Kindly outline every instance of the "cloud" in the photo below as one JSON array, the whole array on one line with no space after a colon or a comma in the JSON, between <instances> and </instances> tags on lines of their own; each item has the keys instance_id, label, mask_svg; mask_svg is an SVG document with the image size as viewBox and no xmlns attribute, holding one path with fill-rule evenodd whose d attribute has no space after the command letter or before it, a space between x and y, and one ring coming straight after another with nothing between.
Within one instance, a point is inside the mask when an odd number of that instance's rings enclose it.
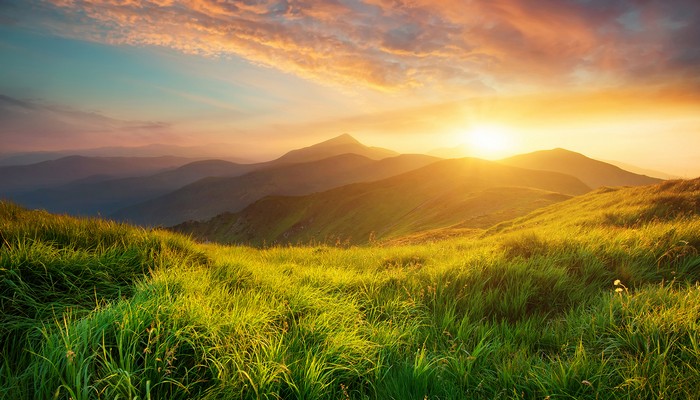
<instances>
[{"instance_id":1,"label":"cloud","mask_svg":"<svg viewBox=\"0 0 700 400\"><path fill-rule=\"evenodd\" d=\"M479 87L508 91L551 85L584 86L607 81L611 85L641 82L687 79L697 81L700 58L700 44L697 40L700 18L700 3L694 0L663 1L605 0L502 0L484 1L442 0L233 0L48 0L62 14L63 22L47 22L59 33L107 43L167 47L183 52L211 57L232 55L319 82L349 87L358 86L390 90L438 85L473 89Z\"/></svg>"},{"instance_id":2,"label":"cloud","mask_svg":"<svg viewBox=\"0 0 700 400\"><path fill-rule=\"evenodd\" d=\"M331 132L340 133L345 132L368 137L386 137L388 142L396 143L396 138L412 138L401 142L407 146L413 146L412 152L422 148L417 143L423 140L427 146L434 145L435 140L450 139L452 134L467 131L471 126L483 124L502 124L532 136L540 136L539 131L546 130L565 137L573 130L590 125L605 125L616 124L618 130L621 124L634 125L667 124L683 121L695 126L693 132L697 132L697 123L700 119L700 92L691 93L681 87L667 87L662 89L642 88L590 90L549 92L520 95L481 95L463 99L416 106L299 123L275 124L273 140L281 139L291 134L298 135L302 132L315 140L321 140ZM623 137L636 134L628 128L611 135ZM592 145L598 145L602 142L591 139Z\"/></svg>"},{"instance_id":3,"label":"cloud","mask_svg":"<svg viewBox=\"0 0 700 400\"><path fill-rule=\"evenodd\" d=\"M166 122L152 121L121 120L97 113L73 109L68 107L52 104L39 100L23 100L0 94L0 118L3 122L0 126L0 140L3 144L3 151L37 150L54 150L70 148L85 148L109 145L125 145L132 146L153 143L167 143L179 139L171 131L172 126Z\"/></svg>"}]
</instances>

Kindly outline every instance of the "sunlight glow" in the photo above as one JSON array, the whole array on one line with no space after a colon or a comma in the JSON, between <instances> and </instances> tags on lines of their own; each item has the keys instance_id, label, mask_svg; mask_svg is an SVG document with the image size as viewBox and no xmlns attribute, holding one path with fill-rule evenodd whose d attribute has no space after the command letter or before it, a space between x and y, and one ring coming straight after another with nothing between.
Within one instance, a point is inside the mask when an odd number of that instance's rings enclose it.
<instances>
[{"instance_id":1,"label":"sunlight glow","mask_svg":"<svg viewBox=\"0 0 700 400\"><path fill-rule=\"evenodd\" d=\"M501 125L489 124L479 124L472 127L466 134L465 141L469 145L474 156L488 158L496 158L502 156L510 151L513 146L513 138L511 130L507 127Z\"/></svg>"}]
</instances>

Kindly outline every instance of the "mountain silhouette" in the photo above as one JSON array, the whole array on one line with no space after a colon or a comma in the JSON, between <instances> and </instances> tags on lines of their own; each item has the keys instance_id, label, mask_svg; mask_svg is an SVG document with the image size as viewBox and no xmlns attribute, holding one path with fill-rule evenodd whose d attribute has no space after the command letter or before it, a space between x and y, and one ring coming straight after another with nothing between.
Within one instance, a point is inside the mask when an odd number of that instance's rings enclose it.
<instances>
[{"instance_id":1,"label":"mountain silhouette","mask_svg":"<svg viewBox=\"0 0 700 400\"><path fill-rule=\"evenodd\" d=\"M255 202L238 213L221 215L205 222L189 222L173 228L177 231L191 233L203 239L230 242L259 244L266 243L304 243L316 241L348 240L352 243L366 243L370 237L385 238L438 228L453 227L487 227L499 222L522 215L537 208L587 192L591 189L575 177L559 173L518 168L478 159L467 158L438 161L424 167L376 182L352 184L318 193L295 197L270 196Z\"/></svg>"},{"instance_id":2,"label":"mountain silhouette","mask_svg":"<svg viewBox=\"0 0 700 400\"><path fill-rule=\"evenodd\" d=\"M603 186L635 186L652 184L661 182L661 179L654 178L629 172L611 164L593 159L573 151L557 148L558 149L539 151L515 156L498 161L502 164L524 168L558 172L571 175L578 178L591 188L597 188Z\"/></svg>"},{"instance_id":3,"label":"mountain silhouette","mask_svg":"<svg viewBox=\"0 0 700 400\"><path fill-rule=\"evenodd\" d=\"M422 155L402 155L381 160L374 160L358 154L344 154L316 161L293 164L270 165L237 177L223 178L207 178L188 185L166 195L121 210L113 214L114 218L147 225L173 225L184 221L210 218L220 213L238 211L257 200L268 195L296 195L307 194L351 183L381 179L421 167L437 160L433 157Z\"/></svg>"},{"instance_id":4,"label":"mountain silhouette","mask_svg":"<svg viewBox=\"0 0 700 400\"><path fill-rule=\"evenodd\" d=\"M275 164L285 164L315 161L342 154L355 154L376 160L399 155L391 150L375 147L366 146L348 134L343 134L331 139L303 148L290 151L285 154L273 162Z\"/></svg>"},{"instance_id":5,"label":"mountain silhouette","mask_svg":"<svg viewBox=\"0 0 700 400\"><path fill-rule=\"evenodd\" d=\"M238 164L221 160L205 160L190 163L177 168L146 176L101 180L94 182L76 182L54 188L41 189L13 195L12 199L31 208L40 208L59 213L69 213L75 215L109 215L125 207L149 200L176 190L186 185L207 177L228 177L241 175L258 167L254 164Z\"/></svg>"},{"instance_id":6,"label":"mountain silhouette","mask_svg":"<svg viewBox=\"0 0 700 400\"><path fill-rule=\"evenodd\" d=\"M68 183L86 179L101 180L132 176L143 176L178 167L192 161L186 158L169 156L155 157L96 157L70 156L55 160L20 166L8 166L0 167L0 194L4 194L50 187L57 187Z\"/></svg>"}]
</instances>

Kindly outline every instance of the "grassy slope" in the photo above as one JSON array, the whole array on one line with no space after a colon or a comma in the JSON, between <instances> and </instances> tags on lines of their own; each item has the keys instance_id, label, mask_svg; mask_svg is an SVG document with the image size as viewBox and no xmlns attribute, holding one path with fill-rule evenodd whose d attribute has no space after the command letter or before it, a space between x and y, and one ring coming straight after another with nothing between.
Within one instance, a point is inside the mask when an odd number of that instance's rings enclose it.
<instances>
[{"instance_id":1,"label":"grassy slope","mask_svg":"<svg viewBox=\"0 0 700 400\"><path fill-rule=\"evenodd\" d=\"M633 186L660 183L660 179L634 173L622 169L612 164L592 159L581 154L563 149L553 149L518 155L499 161L504 164L524 168L559 172L576 177L592 188L597 188L603 186Z\"/></svg>"},{"instance_id":2,"label":"grassy slope","mask_svg":"<svg viewBox=\"0 0 700 400\"><path fill-rule=\"evenodd\" d=\"M220 216L204 223L187 223L174 228L178 231L192 233L198 238L226 243L287 243L333 242L367 243L371 238L384 239L437 228L485 228L499 222L523 215L537 208L563 200L569 197L558 193L580 194L590 189L573 177L555 173L514 168L487 161L467 158L441 161L407 173L376 182L350 185L301 197L269 197L256 202L239 213Z\"/></svg>"},{"instance_id":3,"label":"grassy slope","mask_svg":"<svg viewBox=\"0 0 700 400\"><path fill-rule=\"evenodd\" d=\"M415 186L410 189L365 191L363 186L354 186L301 197L269 197L259 201L237 214L226 213L203 222L187 222L171 228L176 231L192 235L201 240L222 243L242 243L250 245L329 243L334 244L365 244L376 241L384 241L433 230L449 231L462 228L486 228L500 222L524 215L531 211L566 199L570 196L537 189L513 187L481 188L463 192L458 190L441 193Z\"/></svg>"},{"instance_id":4,"label":"grassy slope","mask_svg":"<svg viewBox=\"0 0 700 400\"><path fill-rule=\"evenodd\" d=\"M343 154L322 160L290 165L276 165L254 171L238 177L203 179L163 196L123 209L113 215L118 219L153 225L173 225L191 219L199 219L210 218L223 212L238 211L257 200L268 195L302 195L355 182L380 179L424 166L435 161L435 158L421 155L402 155L378 161L356 154Z\"/></svg>"},{"instance_id":5,"label":"grassy slope","mask_svg":"<svg viewBox=\"0 0 700 400\"><path fill-rule=\"evenodd\" d=\"M196 245L176 235L96 221L78 220L26 211L5 203L0 206L0 269L1 332L0 398L358 398L433 399L460 398L693 398L700 390L700 336L698 316L700 312L700 180L640 188L598 191L550 207L515 223L502 225L482 235L422 245L341 249L326 247L252 248Z\"/></svg>"}]
</instances>

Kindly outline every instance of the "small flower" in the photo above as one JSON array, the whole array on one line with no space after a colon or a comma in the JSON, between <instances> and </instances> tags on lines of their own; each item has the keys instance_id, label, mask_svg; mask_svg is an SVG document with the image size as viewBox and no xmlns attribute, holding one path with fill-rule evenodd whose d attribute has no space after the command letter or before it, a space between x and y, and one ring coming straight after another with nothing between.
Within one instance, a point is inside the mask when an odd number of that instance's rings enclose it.
<instances>
[{"instance_id":1,"label":"small flower","mask_svg":"<svg viewBox=\"0 0 700 400\"><path fill-rule=\"evenodd\" d=\"M69 363L72 363L74 360L76 355L74 351L72 350L68 350L66 353L66 358L68 359Z\"/></svg>"},{"instance_id":2,"label":"small flower","mask_svg":"<svg viewBox=\"0 0 700 400\"><path fill-rule=\"evenodd\" d=\"M583 380L581 383L584 385L588 386L592 386L591 382L587 380Z\"/></svg>"},{"instance_id":3,"label":"small flower","mask_svg":"<svg viewBox=\"0 0 700 400\"><path fill-rule=\"evenodd\" d=\"M620 293L624 290L621 288L617 288L616 287L615 292Z\"/></svg>"},{"instance_id":4,"label":"small flower","mask_svg":"<svg viewBox=\"0 0 700 400\"><path fill-rule=\"evenodd\" d=\"M621 281L618 279L617 279L614 281L614 285L617 286L621 285Z\"/></svg>"}]
</instances>

